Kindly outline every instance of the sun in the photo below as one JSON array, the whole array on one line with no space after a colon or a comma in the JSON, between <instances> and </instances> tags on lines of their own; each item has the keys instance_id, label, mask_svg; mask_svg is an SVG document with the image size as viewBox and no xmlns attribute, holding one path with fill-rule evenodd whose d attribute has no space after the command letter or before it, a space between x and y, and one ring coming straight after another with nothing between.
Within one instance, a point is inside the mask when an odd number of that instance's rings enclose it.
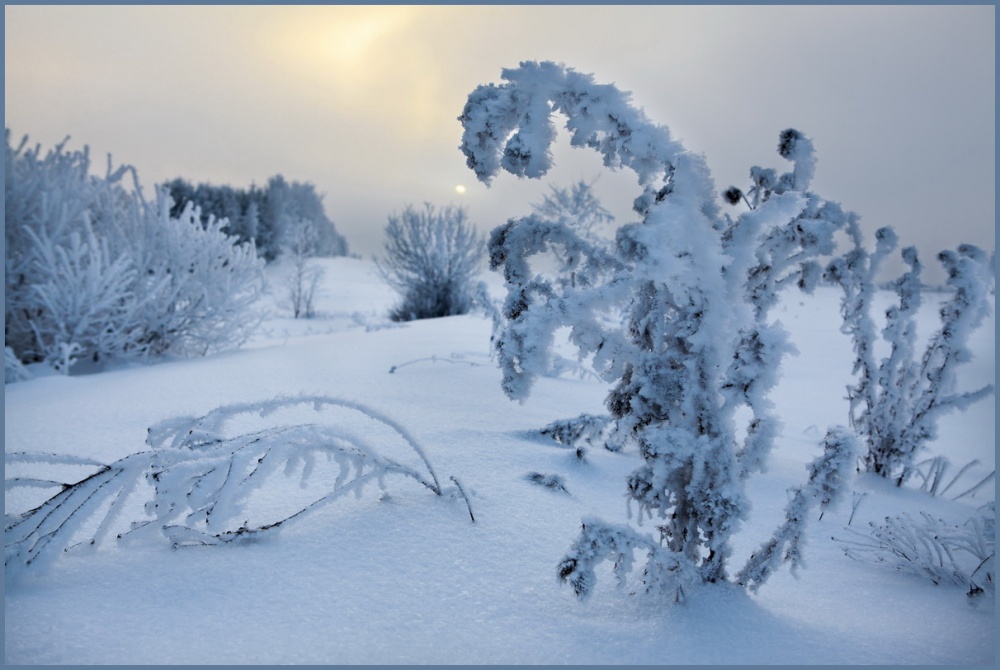
<instances>
[{"instance_id":1,"label":"sun","mask_svg":"<svg viewBox=\"0 0 1000 670\"><path fill-rule=\"evenodd\" d=\"M461 184L457 184L454 189L456 193L460 195L465 193L466 191L466 187Z\"/></svg>"}]
</instances>

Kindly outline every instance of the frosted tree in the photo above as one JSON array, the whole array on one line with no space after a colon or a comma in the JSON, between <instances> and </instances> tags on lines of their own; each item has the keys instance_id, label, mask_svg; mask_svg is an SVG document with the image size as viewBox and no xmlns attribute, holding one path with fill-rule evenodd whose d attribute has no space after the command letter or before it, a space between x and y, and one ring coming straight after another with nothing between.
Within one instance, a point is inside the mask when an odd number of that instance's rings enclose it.
<instances>
[{"instance_id":1,"label":"frosted tree","mask_svg":"<svg viewBox=\"0 0 1000 670\"><path fill-rule=\"evenodd\" d=\"M580 179L568 188L551 184L549 193L544 196L541 202L532 205L534 212L544 219L552 221L562 221L571 222L573 226L582 236L593 239L599 239L615 218L602 204L594 192L592 184Z\"/></svg>"},{"instance_id":2,"label":"frosted tree","mask_svg":"<svg viewBox=\"0 0 1000 670\"><path fill-rule=\"evenodd\" d=\"M475 279L482 259L483 241L469 220L467 209L450 206L439 209L427 202L423 210L408 205L400 215L390 215L385 231L384 256L375 260L382 278L403 298L390 315L393 320L402 321L465 314L472 308L476 289Z\"/></svg>"},{"instance_id":3,"label":"frosted tree","mask_svg":"<svg viewBox=\"0 0 1000 670\"><path fill-rule=\"evenodd\" d=\"M884 327L879 334L873 314L878 274L886 258L897 247L897 236L889 226L876 231L875 251L866 251L857 218L852 217L847 228L854 247L829 264L824 275L842 288L843 331L851 336L855 354L854 371L858 381L848 389L851 424L864 439L868 449L863 458L866 470L901 485L914 473L916 459L927 443L936 437L939 417L955 410L962 410L994 392L992 384L970 392L957 392L957 369L972 358L967 339L990 313L989 298L994 282L993 259L974 245L960 245L956 251L943 251L937 256L946 272L951 295L939 309L941 327L933 335L922 354L916 348L916 317L922 301L921 264L915 247L903 248L901 255L909 270L890 283L898 301L886 310ZM877 358L876 347L888 348L888 356Z\"/></svg>"},{"instance_id":4,"label":"frosted tree","mask_svg":"<svg viewBox=\"0 0 1000 670\"><path fill-rule=\"evenodd\" d=\"M777 424L759 425L769 410L765 392L774 384L776 366L789 347L782 330L765 319L777 288L794 281L808 288L820 273L806 259L833 247L829 239L842 213L807 192L814 161L811 145L798 131L783 132L779 152L794 165L790 173L758 185L748 210L734 220L721 214L710 173L702 157L685 150L664 127L652 124L615 86L595 84L592 77L553 63L528 63L503 71L504 85L482 85L472 92L460 118L465 130L461 147L470 168L487 184L502 169L520 177L540 178L551 166L550 146L556 135L552 114L564 114L572 145L597 150L608 167L635 171L642 192L633 205L642 220L619 227L613 247L596 243L565 222L548 220L536 214L512 220L492 231L489 242L490 268L502 269L508 291L502 314L506 322L494 344L508 397L524 401L538 375L548 367L555 330L566 325L570 340L612 387L606 402L612 416L636 443L644 463L627 478L629 509L635 506L639 522L655 518L661 533L661 542L625 526L587 520L580 539L560 565L559 574L583 597L593 585L592 564L606 558L623 567L636 550L648 554L643 578L648 588L681 597L688 582L728 580L729 539L749 513L742 480L761 467ZM534 272L529 259L556 249L575 282L554 281ZM755 416L743 446L738 445L735 411L748 404ZM602 317L618 308L625 316L624 328Z\"/></svg>"}]
</instances>

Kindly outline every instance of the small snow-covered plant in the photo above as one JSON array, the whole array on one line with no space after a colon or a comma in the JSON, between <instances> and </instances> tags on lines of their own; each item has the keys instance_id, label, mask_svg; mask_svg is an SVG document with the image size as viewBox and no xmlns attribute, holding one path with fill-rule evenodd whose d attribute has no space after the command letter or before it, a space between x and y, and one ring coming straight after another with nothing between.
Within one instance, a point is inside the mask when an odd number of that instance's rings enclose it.
<instances>
[{"instance_id":1,"label":"small snow-covered plant","mask_svg":"<svg viewBox=\"0 0 1000 670\"><path fill-rule=\"evenodd\" d=\"M920 481L920 490L935 496L944 497L962 478L968 471L981 464L978 459L970 461L960 468L957 473L946 478L946 474L950 468L950 462L945 456L936 456L916 463L912 471L912 478ZM976 492L995 478L995 469L969 486L968 480L954 492L951 499L958 500L967 496L974 496Z\"/></svg>"},{"instance_id":2,"label":"small snow-covered plant","mask_svg":"<svg viewBox=\"0 0 1000 670\"><path fill-rule=\"evenodd\" d=\"M400 215L390 215L385 231L384 257L376 260L378 270L385 281L402 296L402 301L389 315L394 321L402 321L465 314L473 307L477 285L474 281L482 259L483 241L468 218L467 209L450 205L439 210L427 202L422 211L408 205Z\"/></svg>"},{"instance_id":3,"label":"small snow-covered plant","mask_svg":"<svg viewBox=\"0 0 1000 670\"><path fill-rule=\"evenodd\" d=\"M897 237L890 227L877 230L875 252L866 251L857 219L850 220L847 230L855 246L828 265L824 275L843 289L841 308L844 324L842 330L851 336L855 354L854 371L858 381L848 389L851 423L868 445L863 459L866 470L901 485L913 475L917 458L927 443L936 437L938 418L951 411L967 409L972 403L993 393L992 384L970 392L957 392L957 367L973 358L967 345L969 336L990 312L989 298L994 281L992 259L978 247L963 244L955 251L943 251L937 256L947 273L947 284L952 293L939 310L941 327L931 337L922 354L916 349L916 317L922 301L921 266L915 247L904 248L901 257L910 269L890 284L899 300L885 311L885 325L879 336L873 316L877 274L888 255L897 247ZM888 347L888 355L878 360L875 347L881 343Z\"/></svg>"},{"instance_id":4,"label":"small snow-covered plant","mask_svg":"<svg viewBox=\"0 0 1000 670\"><path fill-rule=\"evenodd\" d=\"M578 597L585 601L597 584L596 566L605 561L611 561L618 586L624 586L630 574L635 568L637 555L646 557L641 579L647 594L668 598L674 602L682 601L693 584L699 582L699 575L683 557L663 546L647 534L641 533L627 525L609 524L598 519L587 518L582 521L581 534L558 565L557 573L560 580L569 583Z\"/></svg>"},{"instance_id":5,"label":"small snow-covered plant","mask_svg":"<svg viewBox=\"0 0 1000 670\"><path fill-rule=\"evenodd\" d=\"M811 508L818 505L821 519L824 512L839 502L845 490L858 449L857 440L853 433L842 427L834 427L829 429L823 441L823 454L809 465L809 478L806 484L793 490L785 509L786 522L777 529L775 534L752 554L748 562L736 576L736 581L755 593L782 563L789 563L791 572L803 565L802 552L807 515Z\"/></svg>"},{"instance_id":6,"label":"small snow-covered plant","mask_svg":"<svg viewBox=\"0 0 1000 670\"><path fill-rule=\"evenodd\" d=\"M569 493L565 485L565 481L562 476L555 474L546 474L535 472L530 472L524 476L524 479L532 483L551 490L565 493Z\"/></svg>"},{"instance_id":7,"label":"small snow-covered plant","mask_svg":"<svg viewBox=\"0 0 1000 670\"><path fill-rule=\"evenodd\" d=\"M793 164L791 172L762 185L749 210L735 219L721 215L714 186L703 157L685 150L663 126L654 125L614 86L596 84L592 77L553 63L528 63L503 71L504 84L481 86L471 93L460 119L464 127L462 150L478 178L488 184L501 169L521 177L540 178L551 167L550 145L557 136L552 114L564 114L572 145L597 150L608 167L635 171L642 192L633 205L641 220L618 227L614 245L598 244L563 221L550 221L536 214L512 220L492 231L489 242L490 268L503 271L508 294L502 312L506 324L493 342L503 374L502 387L510 399L525 400L536 378L550 367L554 332L568 326L570 341L606 382L614 384L606 403L618 429L636 443L644 463L627 478L627 497L637 507L639 520L656 518L661 524L663 545L631 529L591 520L559 570L581 595L592 585L592 563L644 549L650 556L645 579L679 594L679 574L707 582L726 581L731 537L748 513L743 480L760 469L778 428L766 400L782 356L791 349L782 330L766 320L777 289L792 282L809 288L819 274L808 259L832 249L832 234L842 222L842 212L807 191L814 161L810 142L799 131L782 132L779 153ZM574 281L552 280L532 270L531 257L553 252ZM748 406L754 415L742 445L738 444L736 410ZM620 312L625 321L606 318Z\"/></svg>"},{"instance_id":8,"label":"small snow-covered plant","mask_svg":"<svg viewBox=\"0 0 1000 670\"><path fill-rule=\"evenodd\" d=\"M285 241L282 248L284 257L291 265L290 274L285 278L288 295L294 318L312 318L315 314L315 301L318 289L324 273L322 268L309 264L318 235L313 227L308 226L303 219L295 224L288 224L285 228Z\"/></svg>"},{"instance_id":9,"label":"small snow-covered plant","mask_svg":"<svg viewBox=\"0 0 1000 670\"><path fill-rule=\"evenodd\" d=\"M889 566L900 572L919 576L930 580L935 584L949 583L968 588L969 597L995 593L995 508L992 502L962 524L948 523L922 511L917 519L905 513L885 518L883 523L870 522L868 534L847 528L853 539L839 539L846 555L857 560L871 561Z\"/></svg>"},{"instance_id":10,"label":"small snow-covered plant","mask_svg":"<svg viewBox=\"0 0 1000 670\"><path fill-rule=\"evenodd\" d=\"M399 475L415 481L439 496L465 496L464 489L444 489L421 446L403 426L366 405L325 396L307 396L221 407L201 417L177 417L150 427L146 441L150 448L109 464L72 456L7 452L5 488L57 489L56 493L36 506L20 514L7 513L5 523L5 564L9 573L50 563L64 552L79 546L96 546L113 533L121 540L150 533L163 535L175 546L217 544L262 537L299 521L311 512L351 494L359 495L369 482L384 490L386 477ZM63 481L15 474L23 465L78 466L97 469L79 480ZM338 423L320 422L277 424L278 419L298 416L291 412L337 410ZM297 479L299 487L282 487L279 495L262 496L262 504L253 495L267 486L282 486L282 474ZM145 496L144 517L128 524L120 519ZM241 432L256 419L270 419L257 429ZM275 499L286 504L285 509L275 509Z\"/></svg>"},{"instance_id":11,"label":"small snow-covered plant","mask_svg":"<svg viewBox=\"0 0 1000 670\"><path fill-rule=\"evenodd\" d=\"M547 425L540 430L541 434L566 447L575 447L579 450L586 446L601 445L615 452L621 446L608 439L608 435L612 428L611 418L607 415L582 414L570 419L557 420Z\"/></svg>"},{"instance_id":12,"label":"small snow-covered plant","mask_svg":"<svg viewBox=\"0 0 1000 670\"><path fill-rule=\"evenodd\" d=\"M10 383L30 379L32 375L14 353L9 346L5 348L5 383Z\"/></svg>"}]
</instances>

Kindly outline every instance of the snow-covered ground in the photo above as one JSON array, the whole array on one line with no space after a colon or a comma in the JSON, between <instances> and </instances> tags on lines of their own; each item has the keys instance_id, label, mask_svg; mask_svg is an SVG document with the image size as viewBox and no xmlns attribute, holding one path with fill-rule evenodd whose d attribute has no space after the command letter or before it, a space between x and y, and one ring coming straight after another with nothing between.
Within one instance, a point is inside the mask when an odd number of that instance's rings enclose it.
<instances>
[{"instance_id":1,"label":"snow-covered ground","mask_svg":"<svg viewBox=\"0 0 1000 670\"><path fill-rule=\"evenodd\" d=\"M253 543L175 549L155 534L120 546L113 538L94 551L70 550L45 572L5 580L5 664L379 663L622 664L992 664L995 660L995 607L992 593L970 604L962 587L943 585L847 557L833 537L846 538L852 499L809 525L804 568L794 577L784 568L753 596L730 586L703 586L672 608L617 588L607 564L592 598L581 604L556 577L556 565L578 535L581 517L625 523L624 477L638 464L638 455L590 448L581 464L571 451L539 436L537 430L553 420L602 411L606 385L571 373L542 379L523 406L506 399L489 352L490 322L479 314L391 325L384 316L395 299L366 260L342 258L319 261L326 272L315 320L292 320L284 309L280 270L271 268L271 314L258 337L240 350L204 358L116 368L83 377L41 376L5 388L5 450L74 454L108 462L145 449L147 427L175 416L200 416L219 406L310 393L365 404L399 423L422 445L442 481L454 476L468 491L475 524L462 498L436 496L411 480L398 476L318 510L295 525ZM735 567L781 522L788 488L802 482L828 425L847 423L845 388L851 380L849 339L839 332L838 291L821 287L813 297L790 294L776 311L801 353L788 361L774 398L785 427L765 474L751 479L752 515L735 539ZM994 483L957 502L860 476L852 484L859 501L851 529L903 511L961 523L996 495ZM991 398L946 420L928 455L945 455L957 466L979 459L961 480L971 485L995 468L995 401ZM995 381L993 317L974 335L975 361L962 372L968 389ZM561 475L568 492L543 488L524 479L529 472ZM9 514L27 503L11 492L4 503ZM299 492L298 472L283 480L278 484ZM923 312L929 334L936 318L931 304ZM497 296L499 280L487 277ZM377 448L382 433L370 432Z\"/></svg>"}]
</instances>

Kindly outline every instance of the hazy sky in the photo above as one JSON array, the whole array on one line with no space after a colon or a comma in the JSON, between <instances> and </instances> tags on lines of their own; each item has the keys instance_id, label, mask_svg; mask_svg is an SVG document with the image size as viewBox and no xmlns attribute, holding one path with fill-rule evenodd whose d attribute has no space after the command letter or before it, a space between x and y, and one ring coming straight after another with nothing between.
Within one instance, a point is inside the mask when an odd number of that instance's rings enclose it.
<instances>
[{"instance_id":1,"label":"hazy sky","mask_svg":"<svg viewBox=\"0 0 1000 670\"><path fill-rule=\"evenodd\" d=\"M634 103L708 161L719 187L745 186L750 166L788 167L775 151L779 130L794 126L813 139L820 158L813 190L861 214L867 228L894 225L904 244L919 244L929 267L932 253L964 241L995 248L995 10L994 6L689 6L302 6L298 7L236 6L9 6L5 7L5 123L17 141L24 133L47 148L69 134L73 148L89 145L99 165L110 152L116 161L134 164L146 186L175 177L245 187L279 173L292 180L313 182L324 196L327 211L354 251L367 257L378 251L387 215L411 203L464 204L484 231L528 210L552 184L597 178L596 191L624 222L638 190L630 173L606 173L596 153L570 149L564 136L555 153L558 166L539 184L502 174L489 190L476 182L461 153L459 116L468 94L479 84L500 82L501 69L526 60L555 60L633 93Z\"/></svg>"}]
</instances>

